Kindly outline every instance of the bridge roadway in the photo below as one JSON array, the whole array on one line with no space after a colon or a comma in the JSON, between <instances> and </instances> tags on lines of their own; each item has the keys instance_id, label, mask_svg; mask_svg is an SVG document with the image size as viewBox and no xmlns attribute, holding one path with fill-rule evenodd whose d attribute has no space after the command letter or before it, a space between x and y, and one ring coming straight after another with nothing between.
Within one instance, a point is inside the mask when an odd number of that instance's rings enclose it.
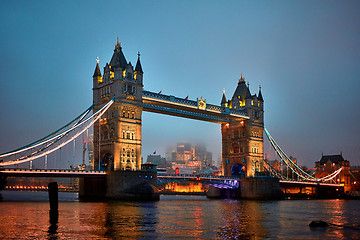
<instances>
[{"instance_id":1,"label":"bridge roadway","mask_svg":"<svg viewBox=\"0 0 360 240\"><path fill-rule=\"evenodd\" d=\"M9 168L11 169L0 169L0 173L2 173L6 176L15 177L56 177L69 178L90 177L105 177L107 172L103 171L96 171L74 170L56 170L34 169L15 169Z\"/></svg>"},{"instance_id":2,"label":"bridge roadway","mask_svg":"<svg viewBox=\"0 0 360 240\"><path fill-rule=\"evenodd\" d=\"M106 177L106 171L97 171L75 170L62 170L28 169L19 169L11 168L9 169L0 169L0 173L2 173L6 176L13 177L54 177L69 178L92 177ZM168 182L183 181L197 181L206 183L210 185L217 186L223 188L234 188L239 186L239 178L206 176L200 175L199 176L193 175L168 175L158 174L158 184L164 184ZM291 181L281 180L279 181L281 186L296 187L312 187L316 186L333 187L342 187L342 184L336 184L317 182Z\"/></svg>"},{"instance_id":3,"label":"bridge roadway","mask_svg":"<svg viewBox=\"0 0 360 240\"><path fill-rule=\"evenodd\" d=\"M301 187L312 187L317 186L334 187L343 187L343 185L342 184L324 183L322 182L298 181L281 180L279 181L281 186L286 186L290 187L294 186Z\"/></svg>"}]
</instances>

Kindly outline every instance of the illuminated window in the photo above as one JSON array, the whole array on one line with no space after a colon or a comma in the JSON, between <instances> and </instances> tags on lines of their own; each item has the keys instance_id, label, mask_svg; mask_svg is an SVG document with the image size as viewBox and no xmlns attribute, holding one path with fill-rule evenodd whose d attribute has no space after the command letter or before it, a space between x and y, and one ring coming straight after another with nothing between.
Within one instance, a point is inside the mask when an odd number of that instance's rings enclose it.
<instances>
[{"instance_id":1,"label":"illuminated window","mask_svg":"<svg viewBox=\"0 0 360 240\"><path fill-rule=\"evenodd\" d=\"M137 77L137 72L135 72L134 74L134 78L136 81Z\"/></svg>"},{"instance_id":2,"label":"illuminated window","mask_svg":"<svg viewBox=\"0 0 360 240\"><path fill-rule=\"evenodd\" d=\"M114 72L110 71L110 79L114 79Z\"/></svg>"},{"instance_id":3,"label":"illuminated window","mask_svg":"<svg viewBox=\"0 0 360 240\"><path fill-rule=\"evenodd\" d=\"M252 99L251 104L252 105L254 105L254 101Z\"/></svg>"},{"instance_id":4,"label":"illuminated window","mask_svg":"<svg viewBox=\"0 0 360 240\"><path fill-rule=\"evenodd\" d=\"M240 101L240 107L246 106L245 105L245 99L244 99Z\"/></svg>"},{"instance_id":5,"label":"illuminated window","mask_svg":"<svg viewBox=\"0 0 360 240\"><path fill-rule=\"evenodd\" d=\"M126 76L126 70L123 70L123 75L122 73L124 79Z\"/></svg>"}]
</instances>

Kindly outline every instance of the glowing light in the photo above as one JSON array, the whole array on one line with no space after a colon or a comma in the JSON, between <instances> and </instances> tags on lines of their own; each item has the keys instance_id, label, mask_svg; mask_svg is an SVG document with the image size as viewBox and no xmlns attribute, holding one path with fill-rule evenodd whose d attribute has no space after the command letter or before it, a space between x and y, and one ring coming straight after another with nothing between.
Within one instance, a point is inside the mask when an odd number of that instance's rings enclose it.
<instances>
[{"instance_id":1,"label":"glowing light","mask_svg":"<svg viewBox=\"0 0 360 240\"><path fill-rule=\"evenodd\" d=\"M123 77L124 79L126 75L126 70L123 70L123 75L122 73Z\"/></svg>"}]
</instances>

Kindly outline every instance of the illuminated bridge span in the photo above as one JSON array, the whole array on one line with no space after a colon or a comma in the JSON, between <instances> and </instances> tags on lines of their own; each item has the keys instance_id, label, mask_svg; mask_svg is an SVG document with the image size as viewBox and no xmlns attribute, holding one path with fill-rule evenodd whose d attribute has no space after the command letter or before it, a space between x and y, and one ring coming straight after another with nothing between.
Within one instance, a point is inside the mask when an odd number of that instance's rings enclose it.
<instances>
[{"instance_id":1,"label":"illuminated bridge span","mask_svg":"<svg viewBox=\"0 0 360 240\"><path fill-rule=\"evenodd\" d=\"M11 168L9 169L1 169L0 172L9 177L43 177L66 178L70 178L93 177L105 177L107 172L101 171L94 171L72 170L56 170L34 169L15 169ZM201 182L201 183L223 189L235 189L239 187L239 179L235 178L222 177L206 176L184 175L158 175L158 184L165 184L171 182L188 181L192 181Z\"/></svg>"},{"instance_id":2,"label":"illuminated bridge span","mask_svg":"<svg viewBox=\"0 0 360 240\"><path fill-rule=\"evenodd\" d=\"M240 120L249 119L247 112L243 110L229 109L228 107L224 107L208 104L202 98L195 101L176 97L148 91L143 91L143 109L146 111L165 114L170 115L211 122L220 123L226 123L230 122L234 120Z\"/></svg>"},{"instance_id":3,"label":"illuminated bridge span","mask_svg":"<svg viewBox=\"0 0 360 240\"><path fill-rule=\"evenodd\" d=\"M206 176L184 175L158 175L158 184L165 184L171 182L193 181L199 182L208 185L213 186L217 188L224 189L237 189L239 186L239 179L237 178L222 177Z\"/></svg>"},{"instance_id":4,"label":"illuminated bridge span","mask_svg":"<svg viewBox=\"0 0 360 240\"><path fill-rule=\"evenodd\" d=\"M12 177L54 177L69 178L90 177L104 177L106 176L106 172L102 171L93 171L71 170L58 170L32 169L33 170L27 169L16 169L12 168L10 169L1 169L0 172L7 176Z\"/></svg>"}]
</instances>

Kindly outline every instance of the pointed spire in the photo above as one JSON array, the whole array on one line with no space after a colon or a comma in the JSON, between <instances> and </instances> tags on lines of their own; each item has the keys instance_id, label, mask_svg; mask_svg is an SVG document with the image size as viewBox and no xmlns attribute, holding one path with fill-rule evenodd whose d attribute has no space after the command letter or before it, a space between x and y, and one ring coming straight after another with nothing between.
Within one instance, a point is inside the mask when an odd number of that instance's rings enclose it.
<instances>
[{"instance_id":1,"label":"pointed spire","mask_svg":"<svg viewBox=\"0 0 360 240\"><path fill-rule=\"evenodd\" d=\"M123 67L121 68L125 69L127 65L127 62L124 55L122 51L121 43L119 42L119 38L117 38L117 44L115 46L114 53L112 57L109 65L113 68L114 67Z\"/></svg>"},{"instance_id":2,"label":"pointed spire","mask_svg":"<svg viewBox=\"0 0 360 240\"><path fill-rule=\"evenodd\" d=\"M244 79L241 72L241 78L239 79L239 83L244 82L245 82L245 77Z\"/></svg>"},{"instance_id":3,"label":"pointed spire","mask_svg":"<svg viewBox=\"0 0 360 240\"><path fill-rule=\"evenodd\" d=\"M223 90L223 94L221 102L221 105L226 104L224 103L228 103L227 102L225 94L225 87Z\"/></svg>"},{"instance_id":4,"label":"pointed spire","mask_svg":"<svg viewBox=\"0 0 360 240\"><path fill-rule=\"evenodd\" d=\"M93 77L99 77L100 76L101 78L101 72L99 66L99 59L98 56L96 60L97 62Z\"/></svg>"},{"instance_id":5,"label":"pointed spire","mask_svg":"<svg viewBox=\"0 0 360 240\"><path fill-rule=\"evenodd\" d=\"M264 102L261 91L261 87L259 84L259 88L258 99L259 101Z\"/></svg>"},{"instance_id":6,"label":"pointed spire","mask_svg":"<svg viewBox=\"0 0 360 240\"><path fill-rule=\"evenodd\" d=\"M142 67L140 61L140 53L139 51L137 55L138 57L136 65L135 70L137 72L143 73Z\"/></svg>"}]
</instances>

